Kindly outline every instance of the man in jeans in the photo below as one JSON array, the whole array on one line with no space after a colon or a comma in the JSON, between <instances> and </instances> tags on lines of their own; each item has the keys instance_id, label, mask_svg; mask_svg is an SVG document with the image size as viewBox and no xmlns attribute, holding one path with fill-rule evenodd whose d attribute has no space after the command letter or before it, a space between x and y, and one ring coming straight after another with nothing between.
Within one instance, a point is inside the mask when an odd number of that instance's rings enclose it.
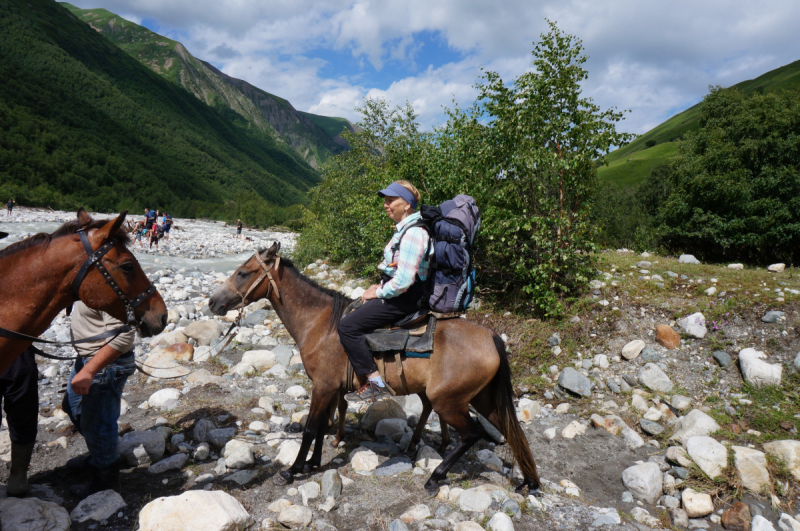
<instances>
[{"instance_id":1,"label":"man in jeans","mask_svg":"<svg viewBox=\"0 0 800 531\"><path fill-rule=\"evenodd\" d=\"M114 338L74 345L80 358L75 361L71 372L63 407L84 438L90 455L76 458L67 463L67 467L73 469L88 469L92 477L88 484L70 486L70 492L80 499L106 489L119 489L118 425L121 397L127 378L135 372L133 345L135 332L131 330ZM98 335L122 325L120 321L105 313L91 309L78 300L73 306L71 327L74 341Z\"/></svg>"},{"instance_id":2,"label":"man in jeans","mask_svg":"<svg viewBox=\"0 0 800 531\"><path fill-rule=\"evenodd\" d=\"M36 440L38 424L38 372L34 350L28 349L16 359L5 373L0 376L0 401L4 402L11 443L11 464L7 487L7 496L25 496L30 489L27 479L27 474Z\"/></svg>"}]
</instances>

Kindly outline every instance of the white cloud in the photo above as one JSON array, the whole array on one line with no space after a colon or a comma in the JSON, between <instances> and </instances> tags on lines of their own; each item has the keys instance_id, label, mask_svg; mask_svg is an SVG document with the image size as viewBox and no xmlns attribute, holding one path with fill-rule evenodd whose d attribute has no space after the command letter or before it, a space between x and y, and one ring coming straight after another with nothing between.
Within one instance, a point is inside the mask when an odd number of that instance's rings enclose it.
<instances>
[{"instance_id":1,"label":"white cloud","mask_svg":"<svg viewBox=\"0 0 800 531\"><path fill-rule=\"evenodd\" d=\"M384 97L399 105L410 100L428 128L442 118L440 109L454 98L464 106L472 102L481 66L498 71L507 82L530 67L532 42L547 28L545 18L557 21L560 28L581 38L590 58L587 64L590 76L584 85L585 94L602 106L633 110L620 128L641 134L673 113L698 101L712 84L730 85L798 59L796 23L800 18L800 3L793 0L767 0L760 2L709 0L673 0L669 1L611 0L600 2L585 0L502 0L494 3L481 0L406 0L402 1L336 0L298 0L292 3L274 0L100 0L101 6L135 20L155 20L169 37L182 41L193 54L221 66L225 72L290 100L297 109L358 119L353 109L365 96ZM436 35L460 60L443 64L420 43L420 34ZM97 0L77 0L82 7L97 7Z\"/></svg>"}]
</instances>

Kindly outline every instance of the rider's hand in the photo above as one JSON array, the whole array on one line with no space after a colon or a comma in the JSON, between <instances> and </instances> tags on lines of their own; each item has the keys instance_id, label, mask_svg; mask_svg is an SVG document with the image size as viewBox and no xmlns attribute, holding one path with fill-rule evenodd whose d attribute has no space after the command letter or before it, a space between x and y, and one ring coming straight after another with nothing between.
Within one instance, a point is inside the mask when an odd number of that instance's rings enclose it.
<instances>
[{"instance_id":1,"label":"rider's hand","mask_svg":"<svg viewBox=\"0 0 800 531\"><path fill-rule=\"evenodd\" d=\"M377 290L379 286L377 285L371 285L364 293L362 296L362 302L365 302L370 299L374 299L377 298Z\"/></svg>"},{"instance_id":2,"label":"rider's hand","mask_svg":"<svg viewBox=\"0 0 800 531\"><path fill-rule=\"evenodd\" d=\"M81 371L78 372L72 380L71 385L74 392L79 395L84 395L88 394L91 385L93 381L94 375L84 367Z\"/></svg>"}]
</instances>

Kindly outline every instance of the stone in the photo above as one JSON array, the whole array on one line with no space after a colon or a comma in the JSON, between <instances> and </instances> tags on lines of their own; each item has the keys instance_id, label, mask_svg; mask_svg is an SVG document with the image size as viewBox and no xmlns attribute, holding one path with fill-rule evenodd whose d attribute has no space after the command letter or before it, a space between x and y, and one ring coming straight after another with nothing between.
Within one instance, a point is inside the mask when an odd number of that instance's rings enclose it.
<instances>
[{"instance_id":1,"label":"stone","mask_svg":"<svg viewBox=\"0 0 800 531\"><path fill-rule=\"evenodd\" d=\"M633 408L642 414L646 412L649 408L648 402L641 396L635 393L632 397L631 404Z\"/></svg>"},{"instance_id":2,"label":"stone","mask_svg":"<svg viewBox=\"0 0 800 531\"><path fill-rule=\"evenodd\" d=\"M436 450L429 446L422 446L417 452L415 458L415 466L419 467L427 472L431 473L441 464L443 459Z\"/></svg>"},{"instance_id":3,"label":"stone","mask_svg":"<svg viewBox=\"0 0 800 531\"><path fill-rule=\"evenodd\" d=\"M675 432L670 438L670 440L676 440L683 444L690 438L694 436L703 436L710 435L719 430L720 428L716 421L705 413L697 409L694 409L686 415L680 418L676 421L674 426Z\"/></svg>"},{"instance_id":4,"label":"stone","mask_svg":"<svg viewBox=\"0 0 800 531\"><path fill-rule=\"evenodd\" d=\"M248 443L236 440L231 440L226 444L224 454L225 460L225 464L228 469L243 469L252 466L255 462L255 460L252 448Z\"/></svg>"},{"instance_id":5,"label":"stone","mask_svg":"<svg viewBox=\"0 0 800 531\"><path fill-rule=\"evenodd\" d=\"M405 523L412 523L418 521L423 520L431 516L430 508L426 505L423 504L419 504L412 507L403 513L399 518L399 519Z\"/></svg>"},{"instance_id":6,"label":"stone","mask_svg":"<svg viewBox=\"0 0 800 531\"><path fill-rule=\"evenodd\" d=\"M780 441L774 441L763 444L764 449L767 454L771 455L783 460L795 480L800 481L800 441L792 440L782 440Z\"/></svg>"},{"instance_id":7,"label":"stone","mask_svg":"<svg viewBox=\"0 0 800 531\"><path fill-rule=\"evenodd\" d=\"M492 497L490 493L483 489L479 488L471 488L463 491L458 498L458 503L461 510L467 512L483 513L492 505Z\"/></svg>"},{"instance_id":8,"label":"stone","mask_svg":"<svg viewBox=\"0 0 800 531\"><path fill-rule=\"evenodd\" d=\"M751 523L751 531L776 531L773 525L767 519L760 515L753 516Z\"/></svg>"},{"instance_id":9,"label":"stone","mask_svg":"<svg viewBox=\"0 0 800 531\"><path fill-rule=\"evenodd\" d=\"M218 447L222 447L231 439L235 437L236 433L236 428L219 428L208 431L208 442L212 445Z\"/></svg>"},{"instance_id":10,"label":"stone","mask_svg":"<svg viewBox=\"0 0 800 531\"><path fill-rule=\"evenodd\" d=\"M770 364L765 361L766 355L762 352L758 351L753 348L747 348L739 351L739 364L744 380L755 387L759 388L764 386L775 385L780 385L781 380L782 368L782 364Z\"/></svg>"},{"instance_id":11,"label":"stone","mask_svg":"<svg viewBox=\"0 0 800 531\"><path fill-rule=\"evenodd\" d=\"M197 420L192 430L192 436L194 440L201 442L209 442L208 435L212 430L217 428L213 421L207 418L203 418L198 420Z\"/></svg>"},{"instance_id":12,"label":"stone","mask_svg":"<svg viewBox=\"0 0 800 531\"><path fill-rule=\"evenodd\" d=\"M605 417L595 414L590 417L594 427L604 429L609 433L613 435L618 435L623 429L628 428L627 424L618 415L609 415Z\"/></svg>"},{"instance_id":13,"label":"stone","mask_svg":"<svg viewBox=\"0 0 800 531\"><path fill-rule=\"evenodd\" d=\"M639 421L641 429L646 433L652 436L657 436L661 434L665 431L663 427L656 422L644 419Z\"/></svg>"},{"instance_id":14,"label":"stone","mask_svg":"<svg viewBox=\"0 0 800 531\"><path fill-rule=\"evenodd\" d=\"M272 512L280 512L287 507L294 505L290 501L282 498L272 502L268 505L267 509Z\"/></svg>"},{"instance_id":15,"label":"stone","mask_svg":"<svg viewBox=\"0 0 800 531\"><path fill-rule=\"evenodd\" d=\"M591 515L595 518L590 527L598 527L606 525L611 525L615 526L621 524L621 518L617 510L613 508L604 508L596 511Z\"/></svg>"},{"instance_id":16,"label":"stone","mask_svg":"<svg viewBox=\"0 0 800 531\"><path fill-rule=\"evenodd\" d=\"M358 447L350 453L349 459L354 471L359 472L370 472L375 470L380 464L378 455L364 447Z\"/></svg>"},{"instance_id":17,"label":"stone","mask_svg":"<svg viewBox=\"0 0 800 531\"><path fill-rule=\"evenodd\" d=\"M237 500L230 495L222 491L190 490L178 496L160 497L147 504L139 514L139 531L183 531L187 530L220 531L234 531L240 529L246 529L254 524L254 520Z\"/></svg>"},{"instance_id":18,"label":"stone","mask_svg":"<svg viewBox=\"0 0 800 531\"><path fill-rule=\"evenodd\" d=\"M760 493L763 487L770 485L770 477L767 467L766 457L764 453L750 448L739 446L731 446L734 453L734 464L744 487L756 493Z\"/></svg>"},{"instance_id":19,"label":"stone","mask_svg":"<svg viewBox=\"0 0 800 531\"><path fill-rule=\"evenodd\" d=\"M511 519L508 515L503 512L496 512L491 518L487 524L487 530L494 531L514 531L513 523Z\"/></svg>"},{"instance_id":20,"label":"stone","mask_svg":"<svg viewBox=\"0 0 800 531\"><path fill-rule=\"evenodd\" d=\"M324 472L321 482L321 497L326 499L329 497L333 497L334 499L338 499L342 492L343 488L343 484L342 479L337 470L331 469Z\"/></svg>"},{"instance_id":21,"label":"stone","mask_svg":"<svg viewBox=\"0 0 800 531\"><path fill-rule=\"evenodd\" d=\"M376 424L375 433L376 438L383 436L393 437L396 434L402 434L409 431L408 422L404 419L391 419L383 419Z\"/></svg>"},{"instance_id":22,"label":"stone","mask_svg":"<svg viewBox=\"0 0 800 531\"><path fill-rule=\"evenodd\" d=\"M194 452L193 457L196 461L204 461L209 457L210 453L210 447L208 443L202 441L197 447Z\"/></svg>"},{"instance_id":23,"label":"stone","mask_svg":"<svg viewBox=\"0 0 800 531\"><path fill-rule=\"evenodd\" d=\"M274 398L267 396L263 396L259 398L258 405L269 413L272 413L274 406Z\"/></svg>"},{"instance_id":24,"label":"stone","mask_svg":"<svg viewBox=\"0 0 800 531\"><path fill-rule=\"evenodd\" d=\"M767 323L771 323L769 324L775 323L782 319L785 319L785 312L779 311L768 311L763 317L762 315L761 321Z\"/></svg>"},{"instance_id":25,"label":"stone","mask_svg":"<svg viewBox=\"0 0 800 531\"><path fill-rule=\"evenodd\" d=\"M178 453L170 457L161 460L152 465L148 469L148 473L155 475L156 474L160 474L170 470L180 470L186 462L188 458L187 454L182 453Z\"/></svg>"},{"instance_id":26,"label":"stone","mask_svg":"<svg viewBox=\"0 0 800 531\"><path fill-rule=\"evenodd\" d=\"M593 361L593 365L601 369L605 369L609 368L610 364L607 355L603 354L599 354L594 356Z\"/></svg>"},{"instance_id":27,"label":"stone","mask_svg":"<svg viewBox=\"0 0 800 531\"><path fill-rule=\"evenodd\" d=\"M783 531L800 531L800 522L788 514L782 512L780 519L778 523L778 527Z\"/></svg>"},{"instance_id":28,"label":"stone","mask_svg":"<svg viewBox=\"0 0 800 531\"><path fill-rule=\"evenodd\" d=\"M644 367L640 368L637 375L640 383L651 390L665 393L670 391L674 387L670 379L659 366L653 363L647 363Z\"/></svg>"},{"instance_id":29,"label":"stone","mask_svg":"<svg viewBox=\"0 0 800 531\"><path fill-rule=\"evenodd\" d=\"M101 491L91 495L79 502L69 515L72 522L81 523L94 520L99 521L106 520L128 505L118 492L109 489Z\"/></svg>"},{"instance_id":30,"label":"stone","mask_svg":"<svg viewBox=\"0 0 800 531\"><path fill-rule=\"evenodd\" d=\"M178 329L173 331L164 333L154 337L151 339L149 344L151 349L168 347L169 346L178 343L186 343L188 339L184 332L184 329Z\"/></svg>"},{"instance_id":31,"label":"stone","mask_svg":"<svg viewBox=\"0 0 800 531\"><path fill-rule=\"evenodd\" d=\"M262 323L267 319L269 315L268 311L261 309L248 311L246 317L242 320L242 324L246 326L254 326Z\"/></svg>"},{"instance_id":32,"label":"stone","mask_svg":"<svg viewBox=\"0 0 800 531\"><path fill-rule=\"evenodd\" d=\"M659 525L659 520L651 515L649 513L647 510L641 507L636 507L631 510L631 515L635 521L641 524L645 525L649 527L655 527Z\"/></svg>"},{"instance_id":33,"label":"stone","mask_svg":"<svg viewBox=\"0 0 800 531\"><path fill-rule=\"evenodd\" d=\"M700 261L692 255L690 254L682 254L679 258L679 263L686 264L700 264Z\"/></svg>"},{"instance_id":34,"label":"stone","mask_svg":"<svg viewBox=\"0 0 800 531\"><path fill-rule=\"evenodd\" d=\"M233 367L230 371L233 374L241 376L251 375L256 372L255 368L251 365L244 363L240 362Z\"/></svg>"},{"instance_id":35,"label":"stone","mask_svg":"<svg viewBox=\"0 0 800 531\"><path fill-rule=\"evenodd\" d=\"M771 272L779 273L784 271L785 269L785 264L781 263L775 263L777 264L772 264L766 269Z\"/></svg>"},{"instance_id":36,"label":"stone","mask_svg":"<svg viewBox=\"0 0 800 531\"><path fill-rule=\"evenodd\" d=\"M631 450L639 448L645 445L644 441L640 435L637 432L630 428L623 429L621 434L626 445Z\"/></svg>"},{"instance_id":37,"label":"stone","mask_svg":"<svg viewBox=\"0 0 800 531\"><path fill-rule=\"evenodd\" d=\"M245 485L254 479L258 474L258 470L239 470L224 478L224 481L230 481L236 483L241 486Z\"/></svg>"},{"instance_id":38,"label":"stone","mask_svg":"<svg viewBox=\"0 0 800 531\"><path fill-rule=\"evenodd\" d=\"M145 362L146 366L144 368L147 372L149 377L155 379L173 379L189 375L192 371L175 360L163 349L156 349L148 356Z\"/></svg>"},{"instance_id":39,"label":"stone","mask_svg":"<svg viewBox=\"0 0 800 531\"><path fill-rule=\"evenodd\" d=\"M409 531L408 527L401 519L396 519L389 523L388 530L391 531Z\"/></svg>"},{"instance_id":40,"label":"stone","mask_svg":"<svg viewBox=\"0 0 800 531\"><path fill-rule=\"evenodd\" d=\"M525 398L521 398L517 407L517 417L520 422L530 422L541 413L541 404L537 401L532 400Z\"/></svg>"},{"instance_id":41,"label":"stone","mask_svg":"<svg viewBox=\"0 0 800 531\"><path fill-rule=\"evenodd\" d=\"M576 420L570 423L562 430L561 434L563 438L568 439L572 439L579 435L583 435L586 430L585 426Z\"/></svg>"},{"instance_id":42,"label":"stone","mask_svg":"<svg viewBox=\"0 0 800 531\"><path fill-rule=\"evenodd\" d=\"M300 448L300 443L295 440L286 440L279 445L278 450L278 454L275 459L275 460L285 466L289 466L293 464L297 458Z\"/></svg>"},{"instance_id":43,"label":"stone","mask_svg":"<svg viewBox=\"0 0 800 531\"><path fill-rule=\"evenodd\" d=\"M731 364L731 357L726 352L722 351L713 351L712 356L719 366L724 368Z\"/></svg>"},{"instance_id":44,"label":"stone","mask_svg":"<svg viewBox=\"0 0 800 531\"><path fill-rule=\"evenodd\" d=\"M188 337L194 339L198 345L205 346L210 346L213 340L219 338L222 334L222 328L219 322L215 320L209 320L205 321L195 321L189 324L184 330L184 334Z\"/></svg>"},{"instance_id":45,"label":"stone","mask_svg":"<svg viewBox=\"0 0 800 531\"><path fill-rule=\"evenodd\" d=\"M708 296L712 296L716 294L717 290L717 288L713 286L703 291Z\"/></svg>"},{"instance_id":46,"label":"stone","mask_svg":"<svg viewBox=\"0 0 800 531\"><path fill-rule=\"evenodd\" d=\"M749 508L747 505L741 502L736 502L723 512L722 519L722 523L725 529L732 531L749 531L751 524L751 516Z\"/></svg>"},{"instance_id":47,"label":"stone","mask_svg":"<svg viewBox=\"0 0 800 531\"><path fill-rule=\"evenodd\" d=\"M646 347L646 343L641 340L635 340L626 344L622 349L621 353L622 357L628 360L632 360L638 357L643 349Z\"/></svg>"},{"instance_id":48,"label":"stone","mask_svg":"<svg viewBox=\"0 0 800 531\"><path fill-rule=\"evenodd\" d=\"M594 383L585 376L576 370L570 367L566 367L561 372L558 379L558 384L563 388L578 395L587 397L591 396L591 392L594 387Z\"/></svg>"},{"instance_id":49,"label":"stone","mask_svg":"<svg viewBox=\"0 0 800 531\"><path fill-rule=\"evenodd\" d=\"M680 395L673 395L671 401L671 405L681 412L687 409L691 406L692 400L691 398Z\"/></svg>"},{"instance_id":50,"label":"stone","mask_svg":"<svg viewBox=\"0 0 800 531\"><path fill-rule=\"evenodd\" d=\"M274 355L278 363L284 367L288 367L293 354L290 348L284 345L279 345L272 349L273 356Z\"/></svg>"},{"instance_id":51,"label":"stone","mask_svg":"<svg viewBox=\"0 0 800 531\"><path fill-rule=\"evenodd\" d=\"M376 476L392 476L413 470L413 465L410 459L404 456L400 456L398 457L393 457L382 463L375 469L374 474Z\"/></svg>"},{"instance_id":52,"label":"stone","mask_svg":"<svg viewBox=\"0 0 800 531\"><path fill-rule=\"evenodd\" d=\"M689 524L689 519L687 514L685 510L678 508L670 510L670 513L674 527L681 528L688 528Z\"/></svg>"},{"instance_id":53,"label":"stone","mask_svg":"<svg viewBox=\"0 0 800 531\"><path fill-rule=\"evenodd\" d=\"M670 462L681 466L682 467L688 467L694 463L686 452L682 447L672 446L667 449L665 459Z\"/></svg>"},{"instance_id":54,"label":"stone","mask_svg":"<svg viewBox=\"0 0 800 531\"><path fill-rule=\"evenodd\" d=\"M705 325L705 318L702 313L697 312L677 321L677 324L683 333L693 338L700 339L704 338L707 332L707 329Z\"/></svg>"},{"instance_id":55,"label":"stone","mask_svg":"<svg viewBox=\"0 0 800 531\"><path fill-rule=\"evenodd\" d=\"M165 439L160 433L153 431L135 431L124 434L120 439L118 443L118 451L120 456L124 459L132 466L138 466L139 462L138 457L134 455L134 449L140 446L145 450L151 462L156 462L160 460L164 454L165 450Z\"/></svg>"},{"instance_id":56,"label":"stone","mask_svg":"<svg viewBox=\"0 0 800 531\"><path fill-rule=\"evenodd\" d=\"M241 362L250 365L260 372L268 370L278 363L272 352L268 350L250 350L252 351L245 352L242 358Z\"/></svg>"},{"instance_id":57,"label":"stone","mask_svg":"<svg viewBox=\"0 0 800 531\"><path fill-rule=\"evenodd\" d=\"M654 349L650 347L647 347L641 351L641 357L642 361L646 363L651 362L657 362L661 360L661 355Z\"/></svg>"},{"instance_id":58,"label":"stone","mask_svg":"<svg viewBox=\"0 0 800 531\"><path fill-rule=\"evenodd\" d=\"M255 421L248 424L248 429L257 433L263 434L264 433L269 433L270 431L269 425L267 423L260 421Z\"/></svg>"},{"instance_id":59,"label":"stone","mask_svg":"<svg viewBox=\"0 0 800 531\"><path fill-rule=\"evenodd\" d=\"M483 449L476 452L476 456L479 462L486 467L497 472L503 472L503 463L501 459L491 450L487 449Z\"/></svg>"},{"instance_id":60,"label":"stone","mask_svg":"<svg viewBox=\"0 0 800 531\"><path fill-rule=\"evenodd\" d=\"M662 475L659 465L653 462L646 462L644 463L632 466L624 470L622 475L623 483L628 490L632 493L633 497L646 503L654 504L661 495L663 490Z\"/></svg>"},{"instance_id":61,"label":"stone","mask_svg":"<svg viewBox=\"0 0 800 531\"><path fill-rule=\"evenodd\" d=\"M282 510L279 514L277 519L279 523L291 529L301 529L307 527L312 521L313 514L311 509L307 507L295 505L290 505Z\"/></svg>"},{"instance_id":62,"label":"stone","mask_svg":"<svg viewBox=\"0 0 800 531\"><path fill-rule=\"evenodd\" d=\"M381 400L370 405L362 417L361 421L361 425L363 429L370 432L374 432L379 421L384 419L393 418L407 419L406 413L400 405L394 400Z\"/></svg>"},{"instance_id":63,"label":"stone","mask_svg":"<svg viewBox=\"0 0 800 531\"><path fill-rule=\"evenodd\" d=\"M710 515L714 510L713 500L709 494L697 492L689 487L683 490L681 498L684 510L689 518L700 518Z\"/></svg>"},{"instance_id":64,"label":"stone","mask_svg":"<svg viewBox=\"0 0 800 531\"><path fill-rule=\"evenodd\" d=\"M223 377L214 375L205 369L200 369L194 372L193 372L187 376L186 383L202 385L211 384L221 385L226 382Z\"/></svg>"},{"instance_id":65,"label":"stone","mask_svg":"<svg viewBox=\"0 0 800 531\"><path fill-rule=\"evenodd\" d=\"M0 519L3 531L68 531L70 527L70 517L68 512L62 507L53 502L45 501L35 498L10 498L0 499Z\"/></svg>"},{"instance_id":66,"label":"stone","mask_svg":"<svg viewBox=\"0 0 800 531\"><path fill-rule=\"evenodd\" d=\"M727 466L727 451L726 447L711 437L705 436L695 436L689 438L685 443L687 452L697 466L708 476L713 479L720 475Z\"/></svg>"},{"instance_id":67,"label":"stone","mask_svg":"<svg viewBox=\"0 0 800 531\"><path fill-rule=\"evenodd\" d=\"M292 398L297 399L306 398L308 397L308 393L305 388L299 385L295 385L288 388L285 392L286 395Z\"/></svg>"},{"instance_id":68,"label":"stone","mask_svg":"<svg viewBox=\"0 0 800 531\"><path fill-rule=\"evenodd\" d=\"M180 390L173 388L165 388L153 393L147 401L150 408L161 408L170 401L177 400L180 398L181 394Z\"/></svg>"},{"instance_id":69,"label":"stone","mask_svg":"<svg viewBox=\"0 0 800 531\"><path fill-rule=\"evenodd\" d=\"M680 346L680 335L668 325L664 324L661 324L656 327L656 341L665 348L672 350Z\"/></svg>"},{"instance_id":70,"label":"stone","mask_svg":"<svg viewBox=\"0 0 800 531\"><path fill-rule=\"evenodd\" d=\"M795 358L793 364L796 370L800 372L800 351Z\"/></svg>"},{"instance_id":71,"label":"stone","mask_svg":"<svg viewBox=\"0 0 800 531\"><path fill-rule=\"evenodd\" d=\"M161 349L162 355L176 361L182 361L187 362L193 360L194 348L190 343L176 343Z\"/></svg>"},{"instance_id":72,"label":"stone","mask_svg":"<svg viewBox=\"0 0 800 531\"><path fill-rule=\"evenodd\" d=\"M320 493L320 488L319 484L313 481L309 481L298 487L298 492L301 496L304 506L308 506L308 500L315 499L319 497Z\"/></svg>"},{"instance_id":73,"label":"stone","mask_svg":"<svg viewBox=\"0 0 800 531\"><path fill-rule=\"evenodd\" d=\"M662 419L663 413L657 408L651 406L644 414L642 419L656 422Z\"/></svg>"}]
</instances>

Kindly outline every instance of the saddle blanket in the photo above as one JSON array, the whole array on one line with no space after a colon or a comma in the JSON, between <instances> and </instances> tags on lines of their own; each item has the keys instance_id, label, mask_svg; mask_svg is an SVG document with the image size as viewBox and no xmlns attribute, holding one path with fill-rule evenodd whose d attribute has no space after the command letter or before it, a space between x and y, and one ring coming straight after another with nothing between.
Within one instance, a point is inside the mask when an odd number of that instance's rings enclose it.
<instances>
[{"instance_id":1,"label":"saddle blanket","mask_svg":"<svg viewBox=\"0 0 800 531\"><path fill-rule=\"evenodd\" d=\"M433 343L437 320L434 316L429 316L424 325L416 329L379 329L366 335L367 344L372 352L405 351L407 357L424 357L413 355L419 353L428 353L426 357L430 357L430 353L433 349Z\"/></svg>"}]
</instances>

